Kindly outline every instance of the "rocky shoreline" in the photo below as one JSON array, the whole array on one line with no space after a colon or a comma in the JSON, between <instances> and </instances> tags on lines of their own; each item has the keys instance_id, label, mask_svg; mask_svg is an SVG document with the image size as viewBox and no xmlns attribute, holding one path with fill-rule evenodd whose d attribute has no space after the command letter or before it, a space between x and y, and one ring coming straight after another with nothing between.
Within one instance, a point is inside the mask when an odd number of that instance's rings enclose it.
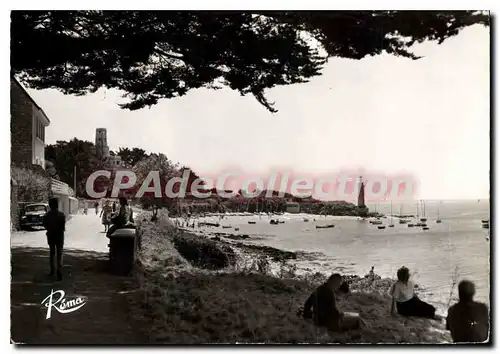
<instances>
[{"instance_id":1,"label":"rocky shoreline","mask_svg":"<svg viewBox=\"0 0 500 354\"><path fill-rule=\"evenodd\" d=\"M341 310L358 312L370 326L358 330L341 333L334 333L323 331L297 315L297 311L314 288L326 280L327 275L319 273L297 274L293 267L282 267L278 273L270 271L269 262L283 265L300 257L299 252L289 252L270 247L245 244L242 239L210 234L194 234L189 230L179 230L162 214L156 222L150 221L150 213L145 213L138 218L138 230L142 239L140 261L136 273L142 283L144 316L151 322L150 340L154 343L178 344L224 343L445 343L450 341L449 334L445 331L442 323L430 320L395 318L389 316L389 302L388 291L394 280L382 279L374 274L369 276L343 275L350 288L349 293L339 294L338 305ZM251 268L238 266L241 256L249 257L255 261Z\"/></svg>"}]
</instances>

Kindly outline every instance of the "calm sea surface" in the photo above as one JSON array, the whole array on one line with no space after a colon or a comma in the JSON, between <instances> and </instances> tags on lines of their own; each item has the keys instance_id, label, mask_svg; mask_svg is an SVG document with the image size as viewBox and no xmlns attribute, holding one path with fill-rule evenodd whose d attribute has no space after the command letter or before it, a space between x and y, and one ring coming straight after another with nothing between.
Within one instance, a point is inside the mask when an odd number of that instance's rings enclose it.
<instances>
[{"instance_id":1,"label":"calm sea surface","mask_svg":"<svg viewBox=\"0 0 500 354\"><path fill-rule=\"evenodd\" d=\"M426 231L416 227L412 228L399 224L398 219L394 219L395 227L380 230L369 222L347 217L327 217L297 214L286 214L279 219L286 223L277 225L270 225L268 216L232 216L224 218L222 225L240 226L239 234L247 234L256 238L249 243L266 245L286 250L307 252L298 259L297 266L302 270L328 272L339 271L345 274L354 274L365 275L373 265L376 273L384 277L395 277L397 269L404 265L410 268L413 280L421 286L420 296L438 307L438 312L444 313L449 300L452 286L454 280L469 279L475 281L477 288L477 300L489 303L490 246L489 231L481 226L481 219L489 219L490 208L488 199L479 201L447 201L439 202L426 201L426 215L430 229ZM369 205L370 210L390 214L390 205ZM407 214L416 214L416 203L403 205L402 213ZM334 223L336 228L324 229L316 229L315 225ZM398 214L400 210L400 204L393 204L393 213ZM438 205L441 224L436 223ZM386 219L382 219L385 225L390 224L390 216ZM453 292L453 300L457 299L456 285ZM257 221L255 225L248 224L249 220ZM312 220L304 223L304 217ZM232 231L220 228L224 232Z\"/></svg>"}]
</instances>

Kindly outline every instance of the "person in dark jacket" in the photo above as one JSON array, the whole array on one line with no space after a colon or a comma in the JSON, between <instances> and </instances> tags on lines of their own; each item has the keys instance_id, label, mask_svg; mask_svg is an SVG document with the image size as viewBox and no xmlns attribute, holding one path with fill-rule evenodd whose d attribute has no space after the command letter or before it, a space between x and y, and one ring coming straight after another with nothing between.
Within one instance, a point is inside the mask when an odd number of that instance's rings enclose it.
<instances>
[{"instance_id":1,"label":"person in dark jacket","mask_svg":"<svg viewBox=\"0 0 500 354\"><path fill-rule=\"evenodd\" d=\"M112 226L108 228L107 233L107 238L117 230L117 229L126 227L126 225L134 223L133 216L133 212L131 208L128 204L127 199L123 197L119 197L120 207L117 213L111 217Z\"/></svg>"},{"instance_id":2,"label":"person in dark jacket","mask_svg":"<svg viewBox=\"0 0 500 354\"><path fill-rule=\"evenodd\" d=\"M470 281L464 280L459 283L458 289L459 295L459 302L449 308L446 323L446 328L450 331L454 342L469 343L477 343L484 342L488 339L489 333L489 311L487 305L473 300L475 293L475 284Z\"/></svg>"},{"instance_id":3,"label":"person in dark jacket","mask_svg":"<svg viewBox=\"0 0 500 354\"><path fill-rule=\"evenodd\" d=\"M57 279L62 281L62 257L64 242L65 225L66 221L64 213L58 211L58 201L55 197L49 200L49 206L50 210L43 216L43 224L46 230L47 240L50 251L50 276L53 276L56 271L57 274ZM54 258L58 259L55 267L54 263Z\"/></svg>"},{"instance_id":4,"label":"person in dark jacket","mask_svg":"<svg viewBox=\"0 0 500 354\"><path fill-rule=\"evenodd\" d=\"M317 326L322 326L334 331L340 331L360 328L361 321L357 314L345 314L337 309L336 305L335 292L338 291L343 282L341 274L335 273L327 281L327 282L318 287L309 297L306 301L304 306L303 317L307 319L312 319Z\"/></svg>"}]
</instances>

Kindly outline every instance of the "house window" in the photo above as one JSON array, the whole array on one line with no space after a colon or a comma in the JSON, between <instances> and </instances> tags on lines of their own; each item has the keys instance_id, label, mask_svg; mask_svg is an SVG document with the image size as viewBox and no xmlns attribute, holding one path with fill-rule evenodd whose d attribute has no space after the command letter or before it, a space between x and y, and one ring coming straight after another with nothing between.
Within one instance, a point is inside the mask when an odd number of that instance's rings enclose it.
<instances>
[{"instance_id":1,"label":"house window","mask_svg":"<svg viewBox=\"0 0 500 354\"><path fill-rule=\"evenodd\" d=\"M44 126L40 119L37 116L36 125L36 137L41 140L44 141Z\"/></svg>"}]
</instances>

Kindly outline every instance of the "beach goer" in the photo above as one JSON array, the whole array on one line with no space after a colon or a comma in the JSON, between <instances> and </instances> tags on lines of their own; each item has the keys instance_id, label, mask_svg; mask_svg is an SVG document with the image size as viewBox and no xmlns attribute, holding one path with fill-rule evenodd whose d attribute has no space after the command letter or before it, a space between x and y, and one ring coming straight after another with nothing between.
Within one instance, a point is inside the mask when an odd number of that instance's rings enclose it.
<instances>
[{"instance_id":1,"label":"beach goer","mask_svg":"<svg viewBox=\"0 0 500 354\"><path fill-rule=\"evenodd\" d=\"M84 207L83 211L84 215L87 215L88 213L88 207L87 202L84 203Z\"/></svg>"},{"instance_id":2,"label":"beach goer","mask_svg":"<svg viewBox=\"0 0 500 354\"><path fill-rule=\"evenodd\" d=\"M98 211L99 203L96 201L94 204L95 211L96 215L98 215Z\"/></svg>"},{"instance_id":3,"label":"beach goer","mask_svg":"<svg viewBox=\"0 0 500 354\"><path fill-rule=\"evenodd\" d=\"M111 218L112 227L108 227L107 236L111 235L117 229L125 227L128 223L133 223L133 214L132 210L128 204L127 199L123 197L119 198L120 207L117 213L116 212Z\"/></svg>"},{"instance_id":4,"label":"beach goer","mask_svg":"<svg viewBox=\"0 0 500 354\"><path fill-rule=\"evenodd\" d=\"M50 271L49 276L54 276L55 272L57 275L57 280L62 280L62 257L64 242L65 223L66 219L64 213L58 211L58 201L55 197L49 200L49 206L50 210L43 216L43 225L47 231L46 234L50 251L50 255L49 259L50 263ZM56 265L54 263L56 257Z\"/></svg>"},{"instance_id":5,"label":"beach goer","mask_svg":"<svg viewBox=\"0 0 500 354\"><path fill-rule=\"evenodd\" d=\"M448 315L446 321L446 328L450 331L454 342L479 343L487 340L489 333L489 311L487 305L473 300L475 293L475 285L471 281L463 280L458 284L459 302L450 307L448 311Z\"/></svg>"},{"instance_id":6,"label":"beach goer","mask_svg":"<svg viewBox=\"0 0 500 354\"><path fill-rule=\"evenodd\" d=\"M336 272L328 278L327 282L318 287L309 297L304 304L303 317L307 319L312 319L317 326L325 327L333 331L344 331L359 328L362 322L360 318L357 314L347 314L340 311L336 308L335 292L338 291L342 283L342 276Z\"/></svg>"},{"instance_id":7,"label":"beach goer","mask_svg":"<svg viewBox=\"0 0 500 354\"><path fill-rule=\"evenodd\" d=\"M116 212L116 202L113 202L112 207L112 211L113 213Z\"/></svg>"},{"instance_id":8,"label":"beach goer","mask_svg":"<svg viewBox=\"0 0 500 354\"><path fill-rule=\"evenodd\" d=\"M111 222L110 219L112 211L109 201L106 201L103 206L100 213L101 221L105 228L104 232L107 232L109 226Z\"/></svg>"},{"instance_id":9,"label":"beach goer","mask_svg":"<svg viewBox=\"0 0 500 354\"><path fill-rule=\"evenodd\" d=\"M397 272L398 281L392 285L391 292L392 297L391 308L391 314L395 315L397 309L397 313L403 316L411 316L435 319L435 307L419 299L415 292L414 285L410 279L410 273L408 268L403 266Z\"/></svg>"}]
</instances>

